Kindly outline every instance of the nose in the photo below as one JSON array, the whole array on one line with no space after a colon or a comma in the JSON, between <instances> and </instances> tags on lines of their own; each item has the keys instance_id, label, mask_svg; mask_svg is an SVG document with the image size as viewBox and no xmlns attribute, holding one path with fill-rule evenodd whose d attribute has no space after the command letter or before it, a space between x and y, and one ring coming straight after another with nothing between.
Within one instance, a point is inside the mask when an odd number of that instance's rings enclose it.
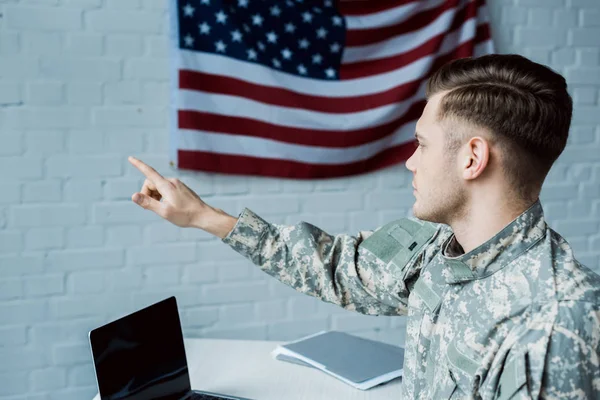
<instances>
[{"instance_id":1,"label":"nose","mask_svg":"<svg viewBox=\"0 0 600 400\"><path fill-rule=\"evenodd\" d=\"M416 167L414 157L415 159L416 150L407 161L405 164L407 169L414 173L416 172Z\"/></svg>"}]
</instances>

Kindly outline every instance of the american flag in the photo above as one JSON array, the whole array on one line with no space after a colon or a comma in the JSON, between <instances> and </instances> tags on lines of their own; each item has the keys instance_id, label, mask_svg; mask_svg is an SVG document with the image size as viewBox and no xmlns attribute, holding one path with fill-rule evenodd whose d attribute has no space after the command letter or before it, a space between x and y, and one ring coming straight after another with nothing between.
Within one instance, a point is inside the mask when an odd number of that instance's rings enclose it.
<instances>
[{"instance_id":1,"label":"american flag","mask_svg":"<svg viewBox=\"0 0 600 400\"><path fill-rule=\"evenodd\" d=\"M451 59L493 53L485 0L179 0L171 2L172 52L172 93L171 164L177 168L234 174L271 176L303 179L337 177L365 173L404 161L413 153L415 126L425 104L425 83L432 72Z\"/></svg>"}]
</instances>

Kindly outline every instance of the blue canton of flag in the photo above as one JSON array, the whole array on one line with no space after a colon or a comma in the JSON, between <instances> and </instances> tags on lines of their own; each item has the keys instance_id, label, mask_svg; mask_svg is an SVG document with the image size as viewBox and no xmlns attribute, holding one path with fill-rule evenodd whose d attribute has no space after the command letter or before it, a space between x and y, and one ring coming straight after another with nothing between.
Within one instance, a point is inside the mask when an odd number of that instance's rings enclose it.
<instances>
[{"instance_id":1,"label":"blue canton of flag","mask_svg":"<svg viewBox=\"0 0 600 400\"><path fill-rule=\"evenodd\" d=\"M334 80L339 78L339 69L344 46L345 28L344 18L334 9L332 0L311 1L297 0L282 1L278 4L263 0L179 0L179 48L218 54L266 66L292 74L317 79Z\"/></svg>"}]
</instances>

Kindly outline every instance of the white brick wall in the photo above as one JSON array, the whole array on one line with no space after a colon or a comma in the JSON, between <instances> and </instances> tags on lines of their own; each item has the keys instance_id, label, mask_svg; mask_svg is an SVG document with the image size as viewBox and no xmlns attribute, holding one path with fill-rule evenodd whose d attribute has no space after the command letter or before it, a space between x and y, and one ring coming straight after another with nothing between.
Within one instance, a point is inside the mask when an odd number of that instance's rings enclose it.
<instances>
[{"instance_id":1,"label":"white brick wall","mask_svg":"<svg viewBox=\"0 0 600 400\"><path fill-rule=\"evenodd\" d=\"M260 178L244 178L173 172L168 165L168 103L169 96L166 0L0 0L0 309L0 398L5 400L42 399L80 400L93 397L95 390L87 338L89 329L175 293L178 298L186 336L268 339L288 339L323 329L342 329L396 343L404 341L404 318L363 317L299 294L267 276L203 231L176 228L132 204L129 196L140 187L143 178L126 161L126 155L135 154L167 175L179 176L210 203L235 215L246 205L275 223L294 223L304 219L333 233L370 229L411 212L410 174L402 165L365 176L321 182L300 182ZM493 33L500 53L518 52L553 67L567 77L575 102L575 117L568 147L552 171L541 196L549 223L569 240L581 261L598 271L600 266L600 0L490 0Z\"/></svg>"}]
</instances>

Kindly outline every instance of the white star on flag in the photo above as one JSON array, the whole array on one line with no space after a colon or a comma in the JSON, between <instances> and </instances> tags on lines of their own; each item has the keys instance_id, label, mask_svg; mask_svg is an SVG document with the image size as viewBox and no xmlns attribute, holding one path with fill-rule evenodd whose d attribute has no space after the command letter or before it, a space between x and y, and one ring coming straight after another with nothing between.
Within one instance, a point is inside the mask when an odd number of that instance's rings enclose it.
<instances>
[{"instance_id":1,"label":"white star on flag","mask_svg":"<svg viewBox=\"0 0 600 400\"><path fill-rule=\"evenodd\" d=\"M247 51L248 55L248 59L251 60L256 60L257 58L257 54L255 50L253 49L248 49Z\"/></svg>"},{"instance_id":2,"label":"white star on flag","mask_svg":"<svg viewBox=\"0 0 600 400\"><path fill-rule=\"evenodd\" d=\"M248 5L248 0L238 0L238 6L240 7L244 7L245 9Z\"/></svg>"},{"instance_id":3,"label":"white star on flag","mask_svg":"<svg viewBox=\"0 0 600 400\"><path fill-rule=\"evenodd\" d=\"M306 12L302 14L303 20L305 22L312 22L312 14L310 12Z\"/></svg>"},{"instance_id":4,"label":"white star on flag","mask_svg":"<svg viewBox=\"0 0 600 400\"><path fill-rule=\"evenodd\" d=\"M312 62L315 64L320 64L322 60L322 56L319 54L314 54L312 58Z\"/></svg>"},{"instance_id":5,"label":"white star on flag","mask_svg":"<svg viewBox=\"0 0 600 400\"><path fill-rule=\"evenodd\" d=\"M194 42L194 38L189 34L184 37L185 45L189 47L192 47Z\"/></svg>"},{"instance_id":6,"label":"white star on flag","mask_svg":"<svg viewBox=\"0 0 600 400\"><path fill-rule=\"evenodd\" d=\"M215 14L215 15L217 18L217 22L225 24L226 20L228 16L222 11L218 11L220 12Z\"/></svg>"},{"instance_id":7,"label":"white star on flag","mask_svg":"<svg viewBox=\"0 0 600 400\"><path fill-rule=\"evenodd\" d=\"M292 52L287 48L285 48L285 49L281 51L281 53L284 59L290 59L292 55Z\"/></svg>"},{"instance_id":8,"label":"white star on flag","mask_svg":"<svg viewBox=\"0 0 600 400\"><path fill-rule=\"evenodd\" d=\"M325 38L327 34L327 30L322 27L317 30L317 37L320 38Z\"/></svg>"},{"instance_id":9,"label":"white star on flag","mask_svg":"<svg viewBox=\"0 0 600 400\"><path fill-rule=\"evenodd\" d=\"M270 8L271 15L279 17L281 13L281 9L278 6L274 6Z\"/></svg>"},{"instance_id":10,"label":"white star on flag","mask_svg":"<svg viewBox=\"0 0 600 400\"><path fill-rule=\"evenodd\" d=\"M297 69L299 73L305 75L307 72L306 68L301 64L300 64Z\"/></svg>"},{"instance_id":11,"label":"white star on flag","mask_svg":"<svg viewBox=\"0 0 600 400\"><path fill-rule=\"evenodd\" d=\"M184 14L186 17L191 16L189 17L193 16L195 9L189 3L185 5L183 9L184 13Z\"/></svg>"},{"instance_id":12,"label":"white star on flag","mask_svg":"<svg viewBox=\"0 0 600 400\"><path fill-rule=\"evenodd\" d=\"M292 23L287 23L285 26L285 31L289 33L293 33L294 32L296 28L294 24Z\"/></svg>"},{"instance_id":13,"label":"white star on flag","mask_svg":"<svg viewBox=\"0 0 600 400\"><path fill-rule=\"evenodd\" d=\"M226 46L220 39L219 41L215 43L216 49L217 51L221 52L225 52Z\"/></svg>"},{"instance_id":14,"label":"white star on flag","mask_svg":"<svg viewBox=\"0 0 600 400\"><path fill-rule=\"evenodd\" d=\"M210 32L211 27L205 22L203 22L203 23L199 25L199 27L201 34L206 34L207 36Z\"/></svg>"},{"instance_id":15,"label":"white star on flag","mask_svg":"<svg viewBox=\"0 0 600 400\"><path fill-rule=\"evenodd\" d=\"M327 76L327 77L331 78L335 77L335 70L331 68L328 68L325 72Z\"/></svg>"},{"instance_id":16,"label":"white star on flag","mask_svg":"<svg viewBox=\"0 0 600 400\"><path fill-rule=\"evenodd\" d=\"M275 43L277 42L277 36L275 32L272 31L266 34L268 42Z\"/></svg>"},{"instance_id":17,"label":"white star on flag","mask_svg":"<svg viewBox=\"0 0 600 400\"><path fill-rule=\"evenodd\" d=\"M262 26L263 18L258 14L254 14L256 15L252 16L252 21L253 25Z\"/></svg>"},{"instance_id":18,"label":"white star on flag","mask_svg":"<svg viewBox=\"0 0 600 400\"><path fill-rule=\"evenodd\" d=\"M310 42L305 38L303 38L297 43L299 43L299 47L305 49L309 47Z\"/></svg>"},{"instance_id":19,"label":"white star on flag","mask_svg":"<svg viewBox=\"0 0 600 400\"><path fill-rule=\"evenodd\" d=\"M241 32L238 30L234 30L236 31L231 32L232 37L232 41L235 42L241 42L242 36Z\"/></svg>"}]
</instances>

